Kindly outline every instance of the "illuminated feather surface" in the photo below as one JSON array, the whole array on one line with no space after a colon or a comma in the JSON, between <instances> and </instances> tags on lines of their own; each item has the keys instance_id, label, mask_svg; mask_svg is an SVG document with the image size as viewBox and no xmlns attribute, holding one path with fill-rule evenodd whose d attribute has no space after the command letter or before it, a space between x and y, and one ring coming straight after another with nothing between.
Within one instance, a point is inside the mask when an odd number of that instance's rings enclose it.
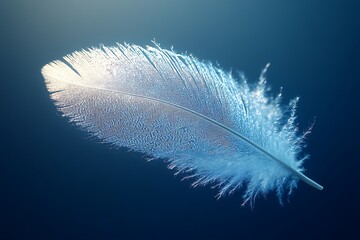
<instances>
[{"instance_id":1,"label":"illuminated feather surface","mask_svg":"<svg viewBox=\"0 0 360 240\"><path fill-rule=\"evenodd\" d=\"M274 99L266 95L265 67L257 85L251 87L242 76L238 81L230 74L207 62L200 61L192 56L179 54L163 49L159 46L143 48L137 45L119 44L115 47L103 47L74 52L60 60L49 63L42 70L46 85L55 104L60 112L82 128L103 141L118 147L125 147L145 153L155 159L167 159L169 167L185 174L186 178L194 179L193 186L211 184L219 188L219 197L244 186L244 203L253 201L258 194L265 194L274 189L281 200L284 191L290 193L300 179L312 186L321 190L321 186L302 174L303 159L298 159L302 146L303 136L299 136L294 122L297 99L291 101L289 106L280 106L280 94Z\"/></svg>"}]
</instances>

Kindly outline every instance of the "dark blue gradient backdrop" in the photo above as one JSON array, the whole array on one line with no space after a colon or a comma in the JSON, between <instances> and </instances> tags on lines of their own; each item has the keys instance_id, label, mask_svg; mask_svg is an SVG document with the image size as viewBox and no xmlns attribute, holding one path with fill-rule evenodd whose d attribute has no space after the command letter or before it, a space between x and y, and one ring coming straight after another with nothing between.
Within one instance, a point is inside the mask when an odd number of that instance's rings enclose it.
<instances>
[{"instance_id":1,"label":"dark blue gradient backdrop","mask_svg":"<svg viewBox=\"0 0 360 240\"><path fill-rule=\"evenodd\" d=\"M348 239L358 233L359 213L359 123L360 9L357 1L312 0L292 1L229 0L175 1L155 0L151 1L69 0L54 1L40 0L1 0L0 5L0 134L0 239L274 239ZM153 38L165 48L173 47L178 52L189 52L201 59L217 62L227 71L244 71L250 82L256 82L261 70L269 61L268 81L274 95L283 87L284 103L299 95L298 121L301 131L305 131L316 118L313 132L308 138L305 152L312 156L304 164L308 176L324 185L324 191L319 191L301 183L283 207L279 204L274 194L258 198L254 209L241 206L241 191L219 200L214 199L217 191L208 187L190 188L191 181L183 181L161 161L147 163L141 154L122 149L112 149L87 135L61 117L50 100L40 72L43 65L81 48L127 42L142 45L150 44Z\"/></svg>"}]
</instances>

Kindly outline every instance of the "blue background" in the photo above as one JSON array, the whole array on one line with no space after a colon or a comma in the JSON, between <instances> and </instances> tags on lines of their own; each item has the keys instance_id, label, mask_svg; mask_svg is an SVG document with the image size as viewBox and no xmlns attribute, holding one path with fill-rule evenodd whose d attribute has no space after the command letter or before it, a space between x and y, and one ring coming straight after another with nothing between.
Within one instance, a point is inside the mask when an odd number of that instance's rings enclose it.
<instances>
[{"instance_id":1,"label":"blue background","mask_svg":"<svg viewBox=\"0 0 360 240\"><path fill-rule=\"evenodd\" d=\"M359 216L359 123L360 9L358 1L309 0L295 1L261 1L257 0L239 1L155 1L63 0L59 1L35 0L1 0L0 5L0 79L0 131L1 135L0 156L0 239L231 239L314 239L349 238L358 232ZM226 70L243 70L250 81L255 82L267 61L272 63L267 75L274 94L283 86L284 102L299 95L298 124L304 132L317 117L312 134L308 138L306 151L312 158L305 162L306 174L325 186L322 192L301 183L284 206L280 206L274 194L257 199L254 209L241 206L241 191L219 200L214 199L217 191L208 187L190 188L190 181L182 181L160 161L146 162L139 153L129 152L125 149L115 150L92 139L61 117L49 99L40 70L43 65L81 48L126 42L142 45L150 44L154 38L165 48L173 47L178 52L190 52L199 58L219 63Z\"/></svg>"}]
</instances>

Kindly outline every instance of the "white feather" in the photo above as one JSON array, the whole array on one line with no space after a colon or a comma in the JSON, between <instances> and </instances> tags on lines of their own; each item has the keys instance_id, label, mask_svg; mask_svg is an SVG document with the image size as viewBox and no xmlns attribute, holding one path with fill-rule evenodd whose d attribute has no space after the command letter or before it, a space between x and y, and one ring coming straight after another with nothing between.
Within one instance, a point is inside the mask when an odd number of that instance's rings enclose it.
<instances>
[{"instance_id":1,"label":"white feather","mask_svg":"<svg viewBox=\"0 0 360 240\"><path fill-rule=\"evenodd\" d=\"M127 147L147 154L155 158L166 158L169 162L169 167L185 173L191 172L190 176L195 178L194 186L212 183L220 187L219 196L232 192L246 183L245 202L252 200L259 193L265 194L275 189L280 199L284 189L292 190L300 179L318 189L323 187L302 174L302 159L298 159L302 148L303 137L298 135L294 124L297 99L290 103L291 114L287 118L283 112L289 107L280 107L280 97L273 99L266 96L265 80L264 75L268 66L264 70L256 87L251 88L243 78L239 82L230 75L209 63L202 62L191 56L183 55L163 49L158 46L143 48L139 46L126 44L110 47L94 48L73 53L64 57L62 61L55 61L43 67L42 73L51 96L59 110L72 121L103 141L119 147Z\"/></svg>"}]
</instances>

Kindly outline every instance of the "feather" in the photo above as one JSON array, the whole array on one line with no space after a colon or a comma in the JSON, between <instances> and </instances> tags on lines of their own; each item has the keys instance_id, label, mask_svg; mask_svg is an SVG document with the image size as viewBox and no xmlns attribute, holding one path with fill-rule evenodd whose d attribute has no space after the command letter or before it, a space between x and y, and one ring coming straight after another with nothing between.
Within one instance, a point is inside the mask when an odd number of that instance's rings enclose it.
<instances>
[{"instance_id":1,"label":"feather","mask_svg":"<svg viewBox=\"0 0 360 240\"><path fill-rule=\"evenodd\" d=\"M320 190L324 188L303 174L303 161L306 157L300 158L304 136L299 135L295 123L296 98L287 106L280 106L281 93L275 98L268 97L265 76L268 65L264 69L256 86L250 86L242 76L239 82L230 74L208 62L201 61L190 55L178 54L173 51L162 49L156 42L154 47L148 46L144 48L136 45L120 44L114 47L101 47L78 51L66 56L61 60L54 61L44 66L42 71L48 91L58 110L72 122L103 141L117 147L126 147L146 154L155 159L167 159L169 168L185 174L185 178L194 178L193 186L211 184L219 188L218 198L245 186L244 202L252 204L256 196L275 190L280 200L286 191L290 193L297 185L299 179Z\"/></svg>"}]
</instances>

